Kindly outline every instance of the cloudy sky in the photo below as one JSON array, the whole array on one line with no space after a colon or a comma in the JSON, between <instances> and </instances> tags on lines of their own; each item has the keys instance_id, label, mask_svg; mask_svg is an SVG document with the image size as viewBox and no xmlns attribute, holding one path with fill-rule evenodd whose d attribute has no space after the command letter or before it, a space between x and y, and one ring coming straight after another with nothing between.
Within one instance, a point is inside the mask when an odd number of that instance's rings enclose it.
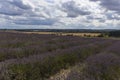
<instances>
[{"instance_id":1,"label":"cloudy sky","mask_svg":"<svg viewBox=\"0 0 120 80\"><path fill-rule=\"evenodd\" d=\"M120 29L120 0L0 0L0 28L6 29L10 28L8 29Z\"/></svg>"}]
</instances>

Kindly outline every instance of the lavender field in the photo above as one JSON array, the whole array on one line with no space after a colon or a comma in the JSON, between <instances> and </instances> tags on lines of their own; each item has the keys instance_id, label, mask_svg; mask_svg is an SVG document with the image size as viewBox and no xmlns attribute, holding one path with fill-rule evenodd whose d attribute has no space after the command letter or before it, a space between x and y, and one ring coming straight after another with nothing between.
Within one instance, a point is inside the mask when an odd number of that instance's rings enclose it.
<instances>
[{"instance_id":1,"label":"lavender field","mask_svg":"<svg viewBox=\"0 0 120 80\"><path fill-rule=\"evenodd\" d=\"M120 47L120 40L118 39L113 39L93 38L87 38L75 36L62 36L46 34L29 34L23 33L3 32L1 30L0 35L0 80L51 80L50 77L53 76L61 71L61 70L66 69L73 67L66 77L61 77L55 78L52 80L120 80Z\"/></svg>"}]
</instances>

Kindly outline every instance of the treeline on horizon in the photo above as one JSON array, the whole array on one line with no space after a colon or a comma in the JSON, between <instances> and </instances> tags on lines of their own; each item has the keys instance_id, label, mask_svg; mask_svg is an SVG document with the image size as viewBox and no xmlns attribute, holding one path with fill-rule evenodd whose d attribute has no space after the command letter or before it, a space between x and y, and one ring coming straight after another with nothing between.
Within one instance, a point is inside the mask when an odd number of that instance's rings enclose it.
<instances>
[{"instance_id":1,"label":"treeline on horizon","mask_svg":"<svg viewBox=\"0 0 120 80\"><path fill-rule=\"evenodd\" d=\"M12 31L10 30L15 31L28 32L54 32L67 33L101 33L101 35L97 37L106 37L104 36L113 37L120 37L120 30L110 29L99 30L93 29L0 29L3 31Z\"/></svg>"},{"instance_id":2,"label":"treeline on horizon","mask_svg":"<svg viewBox=\"0 0 120 80\"><path fill-rule=\"evenodd\" d=\"M118 37L120 37L120 30L116 30L118 31L113 31L109 32L109 36Z\"/></svg>"},{"instance_id":3,"label":"treeline on horizon","mask_svg":"<svg viewBox=\"0 0 120 80\"><path fill-rule=\"evenodd\" d=\"M33 32L31 31L35 32L33 31L40 32L59 32L72 33L101 33L105 32L116 31L113 29L105 29L101 30L93 29L0 29L6 31L6 30L10 31L8 30L20 31Z\"/></svg>"},{"instance_id":4,"label":"treeline on horizon","mask_svg":"<svg viewBox=\"0 0 120 80\"><path fill-rule=\"evenodd\" d=\"M120 30L112 30L114 31L110 31L101 33L102 34L97 37L107 37L105 36L110 37L120 37Z\"/></svg>"}]
</instances>

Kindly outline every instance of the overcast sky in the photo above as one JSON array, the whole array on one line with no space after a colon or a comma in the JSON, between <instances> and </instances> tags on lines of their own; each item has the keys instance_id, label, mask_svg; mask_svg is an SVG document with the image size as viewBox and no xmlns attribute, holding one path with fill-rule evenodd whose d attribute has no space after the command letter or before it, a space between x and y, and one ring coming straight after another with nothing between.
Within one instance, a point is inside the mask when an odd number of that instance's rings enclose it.
<instances>
[{"instance_id":1,"label":"overcast sky","mask_svg":"<svg viewBox=\"0 0 120 80\"><path fill-rule=\"evenodd\" d=\"M0 0L0 28L8 29L6 28L13 29L35 29L58 29L120 29L120 0Z\"/></svg>"}]
</instances>

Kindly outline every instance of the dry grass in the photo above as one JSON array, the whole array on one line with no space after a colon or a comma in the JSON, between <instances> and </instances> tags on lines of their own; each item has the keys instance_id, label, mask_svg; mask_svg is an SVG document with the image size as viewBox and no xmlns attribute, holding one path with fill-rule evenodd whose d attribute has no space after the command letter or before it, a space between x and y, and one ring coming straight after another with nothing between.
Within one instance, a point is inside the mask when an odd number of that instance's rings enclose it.
<instances>
[{"instance_id":1,"label":"dry grass","mask_svg":"<svg viewBox=\"0 0 120 80\"><path fill-rule=\"evenodd\" d=\"M71 69L65 69L67 70L62 70L58 73L56 75L49 77L51 78L47 80L67 80L65 79L69 76L68 75L71 71Z\"/></svg>"},{"instance_id":2,"label":"dry grass","mask_svg":"<svg viewBox=\"0 0 120 80\"><path fill-rule=\"evenodd\" d=\"M67 35L76 36L85 37L89 36L92 37L96 37L102 34L100 33L68 33L56 32L23 32L21 33L34 34L53 34L63 36L69 36Z\"/></svg>"}]
</instances>

